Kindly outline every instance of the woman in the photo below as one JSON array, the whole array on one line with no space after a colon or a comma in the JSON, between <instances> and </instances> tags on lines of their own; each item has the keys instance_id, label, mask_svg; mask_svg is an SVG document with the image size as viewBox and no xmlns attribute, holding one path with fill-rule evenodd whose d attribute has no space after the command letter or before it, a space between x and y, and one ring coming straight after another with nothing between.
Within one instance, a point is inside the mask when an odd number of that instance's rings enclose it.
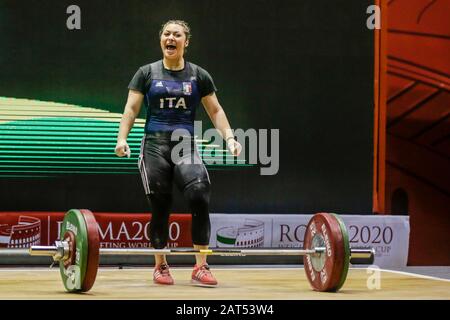
<instances>
[{"instance_id":1,"label":"woman","mask_svg":"<svg viewBox=\"0 0 450 320\"><path fill-rule=\"evenodd\" d=\"M209 206L210 190L209 176L194 145L187 154L183 154L181 160L172 160L171 151L177 142L171 141L172 131L179 129L183 129L190 133L190 141L193 142L195 111L201 101L215 127L227 143L232 154L236 156L240 154L242 147L235 139L226 116L215 94L217 90L211 77L203 68L184 60L184 54L191 36L188 23L178 20L170 20L164 24L160 32L160 44L163 55L162 60L140 67L130 83L128 98L120 125L115 152L117 156L122 157L131 153L126 140L144 100L147 110L147 116L145 128L145 135L142 142L139 166L146 194L152 206L152 218L150 226L150 239L153 247L159 249L166 247L168 236L168 222L172 197L172 182L174 181L182 192L192 213L192 238L195 250L208 249L210 234ZM208 266L205 255L196 255L196 264L192 273L192 281L206 285L216 285L217 283ZM155 255L155 267L153 277L154 282L160 284L174 284L165 255Z\"/></svg>"}]
</instances>

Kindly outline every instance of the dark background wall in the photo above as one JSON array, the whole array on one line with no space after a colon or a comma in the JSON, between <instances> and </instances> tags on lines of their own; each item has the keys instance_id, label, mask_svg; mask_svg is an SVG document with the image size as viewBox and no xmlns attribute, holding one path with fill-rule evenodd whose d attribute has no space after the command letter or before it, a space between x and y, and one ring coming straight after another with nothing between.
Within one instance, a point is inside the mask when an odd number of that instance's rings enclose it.
<instances>
[{"instance_id":1,"label":"dark background wall","mask_svg":"<svg viewBox=\"0 0 450 320\"><path fill-rule=\"evenodd\" d=\"M158 39L159 26L169 18L184 19L190 23L193 36L186 59L202 66L211 73L219 89L218 96L234 128L280 129L280 170L276 176L260 176L257 168L227 171L219 170L210 172L213 185L211 212L245 212L306 213L323 210L345 213L370 213L372 209L373 51L373 32L366 28L366 8L373 2L368 0L218 1L195 0L171 1L23 1L1 0L0 5L0 96L48 100L101 108L115 112L122 112L127 93L127 84L139 66L161 58ZM55 178L23 179L0 179L1 210L65 210L71 207L88 207L96 211L143 211L148 209L137 174L128 176L70 176ZM81 7L82 30L70 32L66 27L66 8L73 3ZM178 197L174 204L174 211L183 212L186 208ZM197 117L209 128L210 122L202 109Z\"/></svg>"}]
</instances>

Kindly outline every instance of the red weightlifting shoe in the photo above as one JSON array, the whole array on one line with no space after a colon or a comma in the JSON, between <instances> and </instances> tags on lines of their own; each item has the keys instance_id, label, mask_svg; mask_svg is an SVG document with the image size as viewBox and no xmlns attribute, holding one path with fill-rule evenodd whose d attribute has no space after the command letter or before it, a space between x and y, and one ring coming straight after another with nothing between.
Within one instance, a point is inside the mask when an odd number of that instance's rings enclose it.
<instances>
[{"instance_id":1,"label":"red weightlifting shoe","mask_svg":"<svg viewBox=\"0 0 450 320\"><path fill-rule=\"evenodd\" d=\"M171 275L169 270L169 266L167 264L163 263L156 267L155 267L153 275L153 282L157 284L168 285L173 285L174 281Z\"/></svg>"},{"instance_id":2,"label":"red weightlifting shoe","mask_svg":"<svg viewBox=\"0 0 450 320\"><path fill-rule=\"evenodd\" d=\"M208 265L204 264L200 266L195 265L192 274L192 283L193 283L206 286L216 286L218 282L212 274Z\"/></svg>"}]
</instances>

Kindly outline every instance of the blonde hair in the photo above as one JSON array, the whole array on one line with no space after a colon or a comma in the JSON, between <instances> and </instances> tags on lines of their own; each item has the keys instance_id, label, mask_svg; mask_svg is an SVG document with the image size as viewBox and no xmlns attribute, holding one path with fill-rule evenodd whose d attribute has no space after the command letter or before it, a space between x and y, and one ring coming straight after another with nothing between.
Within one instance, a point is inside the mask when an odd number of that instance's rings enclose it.
<instances>
[{"instance_id":1,"label":"blonde hair","mask_svg":"<svg viewBox=\"0 0 450 320\"><path fill-rule=\"evenodd\" d=\"M190 40L191 37L190 28L187 22L186 22L182 20L169 20L163 24L159 32L159 36L161 39L161 36L165 28L170 24L176 24L181 26L186 36L186 40Z\"/></svg>"}]
</instances>

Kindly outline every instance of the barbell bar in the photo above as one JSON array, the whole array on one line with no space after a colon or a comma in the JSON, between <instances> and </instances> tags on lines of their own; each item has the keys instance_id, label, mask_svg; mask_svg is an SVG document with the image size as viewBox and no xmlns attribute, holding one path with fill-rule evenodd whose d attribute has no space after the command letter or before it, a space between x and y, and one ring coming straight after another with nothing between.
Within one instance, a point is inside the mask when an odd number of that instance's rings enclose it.
<instances>
[{"instance_id":1,"label":"barbell bar","mask_svg":"<svg viewBox=\"0 0 450 320\"><path fill-rule=\"evenodd\" d=\"M317 247L313 249L227 249L205 249L199 250L178 248L180 249L154 249L122 248L118 249L110 248L103 248L99 249L100 256L113 255L135 255L139 256L166 255L194 255L233 256L290 256L317 255L325 253L326 247ZM19 255L28 254L32 256L52 256L56 262L62 259L57 255L60 250L57 246L33 246L28 249L9 249ZM375 251L370 248L351 248L351 259L366 259L368 264L373 262ZM64 240L62 243L65 244Z\"/></svg>"}]
</instances>

